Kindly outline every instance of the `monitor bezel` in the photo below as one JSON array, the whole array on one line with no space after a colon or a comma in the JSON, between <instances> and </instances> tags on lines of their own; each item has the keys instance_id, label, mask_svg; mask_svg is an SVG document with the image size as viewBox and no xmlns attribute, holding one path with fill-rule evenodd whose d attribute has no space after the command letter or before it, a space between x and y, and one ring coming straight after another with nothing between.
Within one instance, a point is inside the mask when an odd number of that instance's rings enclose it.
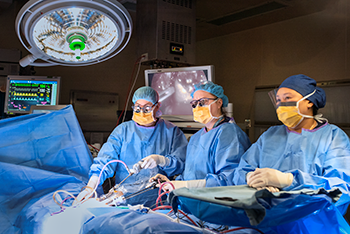
<instances>
[{"instance_id":1,"label":"monitor bezel","mask_svg":"<svg viewBox=\"0 0 350 234\"><path fill-rule=\"evenodd\" d=\"M37 114L36 111L40 111L40 113L52 113L50 112L60 110L66 107L68 106L66 105L31 105L31 107L29 113L32 114Z\"/></svg>"},{"instance_id":2,"label":"monitor bezel","mask_svg":"<svg viewBox=\"0 0 350 234\"><path fill-rule=\"evenodd\" d=\"M16 80L31 81L29 80L38 81L57 81L57 93L55 106L59 104L60 92L60 85L61 77L40 76L19 76L9 75L8 77L7 75L6 86L5 100L4 107L4 113L8 115L23 114L29 114L30 112L30 108L26 111L17 111L9 110L8 107L9 90L10 86L10 81L12 80ZM51 105L49 106L53 106L55 105Z\"/></svg>"},{"instance_id":3,"label":"monitor bezel","mask_svg":"<svg viewBox=\"0 0 350 234\"><path fill-rule=\"evenodd\" d=\"M192 71L197 71L197 70L201 71L205 70L208 71L207 74L207 80L210 81L215 82L215 70L214 65L203 65L201 66L180 67L172 68L167 68L151 69L147 69L144 71L145 77L145 84L146 86L150 86L149 81L149 74L163 73L170 72ZM163 113L162 118L170 121L174 123L178 122L179 123L183 123L187 126L192 127L190 126L202 127L203 125L194 121L193 119L193 115L168 115L164 114Z\"/></svg>"},{"instance_id":4,"label":"monitor bezel","mask_svg":"<svg viewBox=\"0 0 350 234\"><path fill-rule=\"evenodd\" d=\"M208 81L211 81L215 83L214 69L214 65L204 65L202 66L197 66L170 68L151 69L147 69L144 71L145 75L145 85L148 86L149 86L148 74L163 73L169 72L184 71L190 71L203 70L207 70L208 72L208 78L207 76Z\"/></svg>"}]
</instances>

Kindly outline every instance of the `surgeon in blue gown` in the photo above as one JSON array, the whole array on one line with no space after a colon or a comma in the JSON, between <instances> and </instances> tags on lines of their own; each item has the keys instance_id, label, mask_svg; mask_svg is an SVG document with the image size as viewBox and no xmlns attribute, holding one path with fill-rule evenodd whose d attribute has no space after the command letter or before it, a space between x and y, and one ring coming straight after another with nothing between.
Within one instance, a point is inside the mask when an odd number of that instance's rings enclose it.
<instances>
[{"instance_id":1,"label":"surgeon in blue gown","mask_svg":"<svg viewBox=\"0 0 350 234\"><path fill-rule=\"evenodd\" d=\"M181 130L171 123L156 116L160 106L159 95L152 87L145 86L136 90L133 96L133 119L117 126L113 131L95 159L90 169L90 178L87 188L79 194L77 201L84 199L87 194L91 193L90 188L94 188L98 182L98 177L103 167L110 161L115 159L122 160L129 168L133 168L133 165L142 160L142 170L137 174L131 175L123 184L134 186L140 186L141 182L148 183L148 179L158 173L171 177L178 174L182 173L186 154L187 140ZM108 178L115 176L115 183L118 184L130 174L122 163L111 163L106 167L101 176L100 185ZM155 189L153 192L137 196L127 202L133 204L143 204L149 206L155 203L157 196L157 192Z\"/></svg>"},{"instance_id":2,"label":"surgeon in blue gown","mask_svg":"<svg viewBox=\"0 0 350 234\"><path fill-rule=\"evenodd\" d=\"M227 117L223 108L228 106L228 99L221 86L209 81L195 85L195 90L191 95L193 99L191 103L193 110L193 117L195 121L206 125L202 129L195 133L190 139L187 149L185 168L184 172L173 181L171 181L175 188L186 187L190 188L197 187L208 187L232 185L233 173L239 162L242 155L251 145L249 138L235 123L232 118ZM164 186L164 190L172 190L171 186L168 184ZM165 180L164 176L158 175L154 179L159 177Z\"/></svg>"},{"instance_id":3,"label":"surgeon in blue gown","mask_svg":"<svg viewBox=\"0 0 350 234\"><path fill-rule=\"evenodd\" d=\"M343 194L335 205L342 214L344 214L350 201L349 195L350 177L350 146L349 137L338 127L330 123L316 112L326 104L326 98L324 90L316 86L316 80L304 75L300 74L288 77L279 87L276 93L274 102L278 118L284 125L275 126L271 127L265 132L259 138L242 157L239 165L235 172L233 181L235 185L247 184L251 187L258 189L267 189L273 192L284 190L317 189L322 188L326 189L339 188Z\"/></svg>"}]
</instances>

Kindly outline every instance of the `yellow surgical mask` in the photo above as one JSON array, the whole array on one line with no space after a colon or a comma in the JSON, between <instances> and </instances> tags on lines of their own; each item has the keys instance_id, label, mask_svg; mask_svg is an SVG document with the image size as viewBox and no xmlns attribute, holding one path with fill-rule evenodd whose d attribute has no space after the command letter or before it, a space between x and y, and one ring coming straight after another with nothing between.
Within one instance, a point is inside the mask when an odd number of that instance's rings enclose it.
<instances>
[{"instance_id":1,"label":"yellow surgical mask","mask_svg":"<svg viewBox=\"0 0 350 234\"><path fill-rule=\"evenodd\" d=\"M212 115L210 111L210 106L218 100L216 100L210 104L206 106L201 106L197 105L197 107L192 109L193 111L193 115L194 121L199 122L203 124L207 124L209 122L213 119L218 119L222 116L216 117L212 116Z\"/></svg>"},{"instance_id":2,"label":"yellow surgical mask","mask_svg":"<svg viewBox=\"0 0 350 234\"><path fill-rule=\"evenodd\" d=\"M197 107L193 109L193 115L194 121L199 122L205 124L207 124L212 118L209 108L209 106L202 106L204 107L197 106Z\"/></svg>"},{"instance_id":3,"label":"yellow surgical mask","mask_svg":"<svg viewBox=\"0 0 350 234\"><path fill-rule=\"evenodd\" d=\"M155 121L154 117L153 116L153 110L149 113L143 113L143 111L138 112L140 113L133 112L133 117L132 119L137 123L140 125L147 125Z\"/></svg>"},{"instance_id":4,"label":"yellow surgical mask","mask_svg":"<svg viewBox=\"0 0 350 234\"><path fill-rule=\"evenodd\" d=\"M302 121L305 118L314 118L314 116L305 115L299 112L299 103L303 100L304 100L314 94L316 90L315 91L296 102L281 102L278 107L276 111L279 120L285 125L290 128L294 128L298 126Z\"/></svg>"},{"instance_id":5,"label":"yellow surgical mask","mask_svg":"<svg viewBox=\"0 0 350 234\"><path fill-rule=\"evenodd\" d=\"M298 110L299 109L295 106L279 106L276 111L278 116L278 119L285 125L290 128L294 128L303 120L303 116L299 115Z\"/></svg>"}]
</instances>

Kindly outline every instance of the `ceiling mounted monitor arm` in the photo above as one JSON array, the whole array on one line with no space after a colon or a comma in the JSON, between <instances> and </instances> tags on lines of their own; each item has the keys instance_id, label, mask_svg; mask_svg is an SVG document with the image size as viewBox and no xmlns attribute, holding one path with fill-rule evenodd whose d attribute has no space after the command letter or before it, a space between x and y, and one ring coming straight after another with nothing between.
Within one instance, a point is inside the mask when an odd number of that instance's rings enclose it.
<instances>
[{"instance_id":1,"label":"ceiling mounted monitor arm","mask_svg":"<svg viewBox=\"0 0 350 234\"><path fill-rule=\"evenodd\" d=\"M40 63L38 62L33 62L38 59L34 55L30 54L20 60L19 63L21 67L25 67L29 65L32 66L44 67L56 65L60 65L61 64L50 62L51 63L45 62Z\"/></svg>"},{"instance_id":2,"label":"ceiling mounted monitor arm","mask_svg":"<svg viewBox=\"0 0 350 234\"><path fill-rule=\"evenodd\" d=\"M22 67L30 65L35 66L50 66L54 65L73 66L85 66L99 63L111 58L124 49L130 40L132 31L132 22L131 17L125 8L117 0L93 0L89 1L83 0L29 0L22 8L18 14L16 20L16 32L22 44L31 54L21 59L20 64ZM34 62L39 58L42 62Z\"/></svg>"}]
</instances>

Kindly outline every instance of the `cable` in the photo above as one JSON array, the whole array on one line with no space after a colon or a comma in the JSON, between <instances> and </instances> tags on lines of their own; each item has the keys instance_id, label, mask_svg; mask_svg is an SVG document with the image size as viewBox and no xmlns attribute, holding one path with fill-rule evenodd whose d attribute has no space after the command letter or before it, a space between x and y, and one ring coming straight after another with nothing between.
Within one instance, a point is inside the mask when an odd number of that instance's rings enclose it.
<instances>
[{"instance_id":1,"label":"cable","mask_svg":"<svg viewBox=\"0 0 350 234\"><path fill-rule=\"evenodd\" d=\"M178 210L178 212L179 212L183 215L193 224L197 227L199 226L185 213L181 210ZM151 210L154 211L161 209L171 209L170 213L172 211L172 207L170 206L164 205L162 206L157 207Z\"/></svg>"},{"instance_id":2,"label":"cable","mask_svg":"<svg viewBox=\"0 0 350 234\"><path fill-rule=\"evenodd\" d=\"M167 182L160 183L160 179L158 182L162 185L160 185L160 190L162 189L164 185L169 184L172 186L173 190L175 189L175 186L173 185L174 184L169 181L165 181ZM160 191L159 193L158 195L160 195Z\"/></svg>"},{"instance_id":3,"label":"cable","mask_svg":"<svg viewBox=\"0 0 350 234\"><path fill-rule=\"evenodd\" d=\"M179 212L183 215L189 220L197 227L198 227L197 223L196 223L185 213L181 210L178 210L178 212Z\"/></svg>"},{"instance_id":4,"label":"cable","mask_svg":"<svg viewBox=\"0 0 350 234\"><path fill-rule=\"evenodd\" d=\"M160 197L163 185L162 184L159 178L158 177L158 181L157 179L159 185L160 185L158 192L158 194L157 201L159 197ZM160 204L163 205L162 200L160 200ZM158 207L158 202L156 202L156 207Z\"/></svg>"},{"instance_id":5,"label":"cable","mask_svg":"<svg viewBox=\"0 0 350 234\"><path fill-rule=\"evenodd\" d=\"M61 207L61 211L50 214L52 215L60 213L64 210L64 206L63 205L64 201L65 201L70 198L74 198L75 201L76 199L76 197L71 193L67 191L63 190L58 190L54 192L53 197L54 202ZM97 197L96 189L98 188L102 174L106 167L108 165L111 163L118 162L123 164L129 173L128 178L131 174L132 175L130 171L125 162L116 159L110 161L104 165L100 172L96 186L94 188L90 188L92 189L92 192L86 196L84 200L79 202L77 205L81 204L87 201L93 194ZM62 192L67 194L71 197L68 197L65 199L60 203L56 200L56 194L60 192ZM86 186L82 188L84 189Z\"/></svg>"},{"instance_id":6,"label":"cable","mask_svg":"<svg viewBox=\"0 0 350 234\"><path fill-rule=\"evenodd\" d=\"M129 91L128 98L127 96L127 101L125 106L125 110L126 110L127 107L129 102L130 97L133 89L136 83L140 69L141 64L139 61L139 64L136 75L135 74L135 78L131 88ZM124 114L122 122L124 122L126 113L126 111L124 113ZM140 59L141 61L142 56Z\"/></svg>"},{"instance_id":7,"label":"cable","mask_svg":"<svg viewBox=\"0 0 350 234\"><path fill-rule=\"evenodd\" d=\"M169 184L172 186L172 187L174 191L175 187L170 181L168 181L161 183L160 179L158 177L158 182L160 185L160 187L158 193L158 197L156 203L156 207L158 207L158 199L161 205L163 205L161 198L161 196L163 196L165 194L169 193L171 191L164 192L162 195L161 192L164 185Z\"/></svg>"},{"instance_id":8,"label":"cable","mask_svg":"<svg viewBox=\"0 0 350 234\"><path fill-rule=\"evenodd\" d=\"M93 144L87 143L88 145L89 146L98 152L101 150L97 148L92 145Z\"/></svg>"},{"instance_id":9,"label":"cable","mask_svg":"<svg viewBox=\"0 0 350 234\"><path fill-rule=\"evenodd\" d=\"M131 86L132 84L132 80L134 73L137 62L135 62L131 77L129 84L128 90L128 94L129 96ZM126 99L125 104L121 113L118 119L117 124L118 126L119 124L119 122L122 115L123 117L123 114L126 110L126 104L127 100Z\"/></svg>"},{"instance_id":10,"label":"cable","mask_svg":"<svg viewBox=\"0 0 350 234\"><path fill-rule=\"evenodd\" d=\"M161 209L171 209L172 212L172 207L168 205L162 205L164 206L159 206L155 208L152 209L152 211L155 211Z\"/></svg>"},{"instance_id":11,"label":"cable","mask_svg":"<svg viewBox=\"0 0 350 234\"><path fill-rule=\"evenodd\" d=\"M262 234L264 234L263 232L258 229L247 227L237 227L239 228L235 228L227 230L220 232L221 233L227 233L240 230L245 229L251 229L256 231Z\"/></svg>"},{"instance_id":12,"label":"cable","mask_svg":"<svg viewBox=\"0 0 350 234\"><path fill-rule=\"evenodd\" d=\"M169 193L169 191L167 191L162 193L158 196L158 197L156 201L156 207L158 207L158 206L159 201L162 205L161 197L164 195Z\"/></svg>"},{"instance_id":13,"label":"cable","mask_svg":"<svg viewBox=\"0 0 350 234\"><path fill-rule=\"evenodd\" d=\"M140 62L143 57L144 59L144 56L142 56L138 58L135 63L134 66L131 77L129 84L128 91L128 95L123 109L118 119L117 124L118 126L121 116L123 116L123 118L122 122L124 122L126 113L127 106L130 98L130 95L135 84L140 70L141 62ZM133 81L133 77L135 70L135 68L138 63L139 65L138 70L134 80L134 82L131 81ZM133 82L133 86L132 84ZM124 116L123 114L124 112Z\"/></svg>"},{"instance_id":14,"label":"cable","mask_svg":"<svg viewBox=\"0 0 350 234\"><path fill-rule=\"evenodd\" d=\"M54 202L62 208L64 208L63 203L66 199L67 201L67 198L63 200L60 204L56 199L56 197L55 199L57 193L62 192L67 194L71 197L67 197L70 198L74 198L75 200L75 196L71 193L67 191L63 190L58 190L53 193L53 198Z\"/></svg>"},{"instance_id":15,"label":"cable","mask_svg":"<svg viewBox=\"0 0 350 234\"><path fill-rule=\"evenodd\" d=\"M97 182L95 186L96 187L92 189L94 190L89 194L88 195L87 197L90 198L94 192L95 192L99 185L102 174L104 170L107 166L108 165L111 163L115 162L119 162L123 164L124 165L126 169L129 173L128 178L131 174L130 171L126 164L123 161L115 159L116 160L112 160L105 164L102 168L98 178ZM80 204L84 203L87 199L80 202Z\"/></svg>"}]
</instances>

